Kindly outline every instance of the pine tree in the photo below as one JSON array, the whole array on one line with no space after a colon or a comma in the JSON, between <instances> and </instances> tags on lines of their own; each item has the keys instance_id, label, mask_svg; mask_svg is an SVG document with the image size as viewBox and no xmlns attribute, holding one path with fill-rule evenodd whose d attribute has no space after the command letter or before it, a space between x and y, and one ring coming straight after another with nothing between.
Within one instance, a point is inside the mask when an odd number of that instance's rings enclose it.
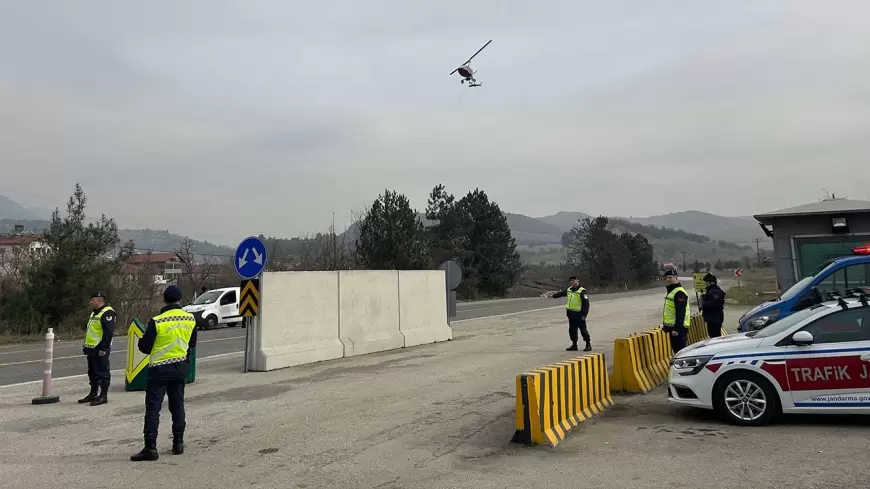
<instances>
[{"instance_id":1,"label":"pine tree","mask_svg":"<svg viewBox=\"0 0 870 489\"><path fill-rule=\"evenodd\" d=\"M356 245L357 260L362 267L368 269L397 270L413 270L427 268L430 260L428 252L427 239L423 225L417 217L416 211L411 208L409 200L403 195L387 189L383 194L379 195L365 215L359 226L359 235Z\"/></svg>"}]
</instances>

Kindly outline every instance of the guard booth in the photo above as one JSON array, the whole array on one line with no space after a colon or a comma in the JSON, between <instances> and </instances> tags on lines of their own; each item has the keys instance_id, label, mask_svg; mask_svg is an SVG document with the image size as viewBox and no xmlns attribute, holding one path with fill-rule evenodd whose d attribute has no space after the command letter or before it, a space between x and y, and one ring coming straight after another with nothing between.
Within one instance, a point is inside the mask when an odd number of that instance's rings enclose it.
<instances>
[{"instance_id":1,"label":"guard booth","mask_svg":"<svg viewBox=\"0 0 870 489\"><path fill-rule=\"evenodd\" d=\"M128 329L128 337L127 354L125 372L125 391L144 391L147 383L148 367L150 356L140 352L138 348L138 340L143 337L145 331L145 327L141 322L138 317L134 317ZM196 375L196 348L190 348L190 368L186 383L194 383Z\"/></svg>"},{"instance_id":2,"label":"guard booth","mask_svg":"<svg viewBox=\"0 0 870 489\"><path fill-rule=\"evenodd\" d=\"M776 273L779 289L784 292L798 281L819 271L819 267L831 259L852 254L852 249L870 245L870 202L864 201L832 198L821 201L753 216L773 242Z\"/></svg>"}]
</instances>

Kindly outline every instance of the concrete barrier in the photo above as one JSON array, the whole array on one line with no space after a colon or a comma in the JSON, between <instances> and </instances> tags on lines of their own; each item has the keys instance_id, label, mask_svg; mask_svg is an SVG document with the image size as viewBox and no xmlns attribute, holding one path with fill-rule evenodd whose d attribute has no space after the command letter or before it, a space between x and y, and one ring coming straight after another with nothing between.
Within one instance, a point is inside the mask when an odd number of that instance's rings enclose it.
<instances>
[{"instance_id":1,"label":"concrete barrier","mask_svg":"<svg viewBox=\"0 0 870 489\"><path fill-rule=\"evenodd\" d=\"M344 357L344 346L339 337L339 273L335 271L316 271L312 272L271 272L263 274L260 281L262 291L260 307L261 327L253 332L253 370L266 371L298 365L340 358Z\"/></svg>"},{"instance_id":2,"label":"concrete barrier","mask_svg":"<svg viewBox=\"0 0 870 489\"><path fill-rule=\"evenodd\" d=\"M669 335L660 328L656 328L632 334L625 338L617 338L614 342L614 365L612 379L612 387L614 392L646 393L667 381L670 367L670 361L673 357ZM687 344L692 344L709 338L705 323L700 315L693 315L691 319L687 337ZM723 326L722 334L726 336L727 332Z\"/></svg>"},{"instance_id":3,"label":"concrete barrier","mask_svg":"<svg viewBox=\"0 0 870 489\"><path fill-rule=\"evenodd\" d=\"M447 295L445 284L445 272L440 270L432 271L398 271L399 318L400 330L404 337L404 346L409 347L438 342L452 340L452 330L448 324L447 311L446 307Z\"/></svg>"},{"instance_id":4,"label":"concrete barrier","mask_svg":"<svg viewBox=\"0 0 870 489\"><path fill-rule=\"evenodd\" d=\"M613 373L611 377L611 387L613 392L647 393L656 387L660 382L653 376L652 363L646 352L652 348L650 338L646 335L639 335L635 334L624 338L615 338L614 343L614 360Z\"/></svg>"},{"instance_id":5,"label":"concrete barrier","mask_svg":"<svg viewBox=\"0 0 870 489\"><path fill-rule=\"evenodd\" d=\"M691 317L691 320L688 337L688 344L695 343L709 338L706 323L703 319L702 315L696 314ZM724 326L721 329L721 335L725 336L729 334Z\"/></svg>"},{"instance_id":6,"label":"concrete barrier","mask_svg":"<svg viewBox=\"0 0 870 489\"><path fill-rule=\"evenodd\" d=\"M662 383L668 380L671 358L672 360L673 355L668 334L658 327L647 331L652 337L653 362L664 375Z\"/></svg>"},{"instance_id":7,"label":"concrete barrier","mask_svg":"<svg viewBox=\"0 0 870 489\"><path fill-rule=\"evenodd\" d=\"M651 331L642 331L631 335L641 337L640 352L643 358L641 363L645 371L647 378L657 386L665 382L668 378L669 364L663 367L658 361L656 347L656 339L657 335ZM666 340L668 335L664 331L658 330L665 335ZM670 346L668 342L668 348L670 351Z\"/></svg>"},{"instance_id":8,"label":"concrete barrier","mask_svg":"<svg viewBox=\"0 0 870 489\"><path fill-rule=\"evenodd\" d=\"M446 299L446 277L444 271L354 271L293 272L266 272L261 278L260 327L252 329L250 370L262 371L395 349L452 339L452 330L447 322Z\"/></svg>"},{"instance_id":9,"label":"concrete barrier","mask_svg":"<svg viewBox=\"0 0 870 489\"><path fill-rule=\"evenodd\" d=\"M353 270L339 272L339 289L340 293L339 308L339 338L343 344L345 357L390 350L404 347L404 339L399 326L399 280L397 271Z\"/></svg>"},{"instance_id":10,"label":"concrete barrier","mask_svg":"<svg viewBox=\"0 0 870 489\"><path fill-rule=\"evenodd\" d=\"M532 445L548 445L554 448L572 430L583 422L600 413L614 402L610 394L610 383L604 355L600 353L592 353L554 364L547 365L517 376L516 381L516 431L511 442Z\"/></svg>"}]
</instances>

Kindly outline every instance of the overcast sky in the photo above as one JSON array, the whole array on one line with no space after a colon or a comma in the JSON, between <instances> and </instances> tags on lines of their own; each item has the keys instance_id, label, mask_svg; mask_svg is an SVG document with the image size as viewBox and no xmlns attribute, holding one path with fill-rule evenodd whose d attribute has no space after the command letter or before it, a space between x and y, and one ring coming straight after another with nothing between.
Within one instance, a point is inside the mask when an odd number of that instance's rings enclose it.
<instances>
[{"instance_id":1,"label":"overcast sky","mask_svg":"<svg viewBox=\"0 0 870 489\"><path fill-rule=\"evenodd\" d=\"M870 63L870 2L781 0L678 1L492 0L305 0L154 0L147 2L108 0L0 0L0 193L22 203L52 208L62 204L79 181L90 198L90 214L112 214L122 227L153 227L232 244L249 234L289 236L326 229L334 211L339 228L387 187L405 193L421 211L431 188L441 181L457 196L479 186L506 211L541 216L563 210L638 216L696 209L727 215L746 215L815 201L825 188L850 198L870 199ZM484 87L469 89L447 74L490 38L494 41L472 63Z\"/></svg>"}]
</instances>

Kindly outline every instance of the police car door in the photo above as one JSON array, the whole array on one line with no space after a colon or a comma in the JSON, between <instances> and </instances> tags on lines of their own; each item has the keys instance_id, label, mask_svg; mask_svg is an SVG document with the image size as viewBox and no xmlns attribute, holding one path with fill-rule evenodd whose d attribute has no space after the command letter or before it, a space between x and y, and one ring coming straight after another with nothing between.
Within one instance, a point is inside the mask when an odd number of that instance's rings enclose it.
<instances>
[{"instance_id":1,"label":"police car door","mask_svg":"<svg viewBox=\"0 0 870 489\"><path fill-rule=\"evenodd\" d=\"M862 307L859 303L846 310L840 308L800 329L813 335L813 343L809 345L795 345L788 336L786 350L786 366L789 388L796 411L815 412L860 413L870 411L870 307Z\"/></svg>"}]
</instances>

